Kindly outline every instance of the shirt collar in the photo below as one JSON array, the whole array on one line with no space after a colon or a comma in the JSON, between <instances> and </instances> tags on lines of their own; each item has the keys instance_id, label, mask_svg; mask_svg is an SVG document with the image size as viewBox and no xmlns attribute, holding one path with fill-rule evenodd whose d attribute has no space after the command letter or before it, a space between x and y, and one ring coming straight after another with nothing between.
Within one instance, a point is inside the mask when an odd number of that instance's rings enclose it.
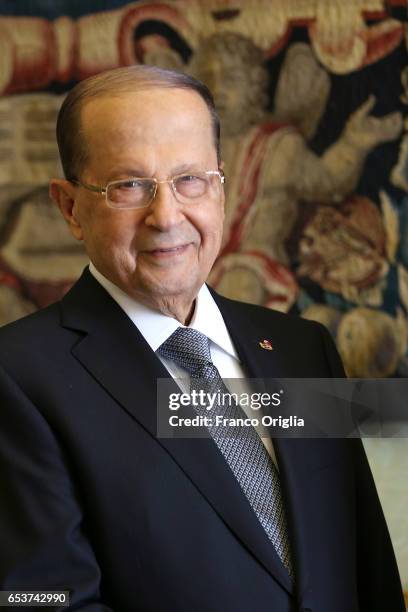
<instances>
[{"instance_id":1,"label":"shirt collar","mask_svg":"<svg viewBox=\"0 0 408 612\"><path fill-rule=\"evenodd\" d=\"M157 351L160 346L178 327L183 326L179 321L144 305L132 298L100 273L91 262L89 268L90 272L118 304L137 327L153 351ZM206 335L209 339L228 354L238 360L238 357L222 315L209 290L205 284L200 289L195 302L195 307L192 319L188 327L195 329Z\"/></svg>"}]
</instances>

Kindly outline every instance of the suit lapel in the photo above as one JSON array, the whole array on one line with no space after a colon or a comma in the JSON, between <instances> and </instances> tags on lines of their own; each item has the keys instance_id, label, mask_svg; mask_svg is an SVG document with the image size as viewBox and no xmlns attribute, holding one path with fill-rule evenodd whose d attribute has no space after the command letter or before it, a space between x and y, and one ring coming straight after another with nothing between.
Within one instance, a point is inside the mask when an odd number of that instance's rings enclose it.
<instances>
[{"instance_id":1,"label":"suit lapel","mask_svg":"<svg viewBox=\"0 0 408 612\"><path fill-rule=\"evenodd\" d=\"M169 374L134 325L117 304L86 270L82 277L61 302L62 325L81 332L82 338L72 349L73 355L99 384L103 386L119 405L148 432L168 453L240 541L258 560L264 567L290 594L293 590L293 585L286 571L264 531L256 518L239 485L213 441L207 438L179 439L157 438L156 402L156 384L150 384L158 378L169 378ZM174 390L180 391L175 385Z\"/></svg>"},{"instance_id":2,"label":"suit lapel","mask_svg":"<svg viewBox=\"0 0 408 612\"><path fill-rule=\"evenodd\" d=\"M279 338L277 342L273 329L265 329L255 320L250 317L243 304L238 308L236 303L226 299L211 291L214 298L222 314L235 346L239 357L249 377L282 378L293 376L291 372L291 356L286 347ZM260 345L265 340L270 342L273 350L262 349Z\"/></svg>"},{"instance_id":3,"label":"suit lapel","mask_svg":"<svg viewBox=\"0 0 408 612\"><path fill-rule=\"evenodd\" d=\"M347 542L338 543L337 530L348 532L352 523L352 518L348 504L353 494L346 488L353 479L346 475L348 462L345 456L343 441L307 438L291 438L275 437L273 442L279 468L287 515L296 575L296 588L299 601L306 607L312 607L312 595L311 584L315 581L319 582L319 564L322 573L327 569L328 559L334 565L332 576L340 575L335 560L341 558L341 545L348 546ZM241 361L245 365L248 377L269 379L299 378L299 373L293 366L293 351L299 338L288 338L285 343L285 334L279 327L266 329L241 308L237 309L235 303L212 293L222 313ZM318 518L319 513L323 516L336 517L336 529ZM271 342L273 350L263 350L260 344L265 338ZM318 373L322 377L330 376L329 371ZM350 550L347 558L353 558ZM322 552L319 560L318 548ZM330 483L336 483L335 490ZM305 357L313 360L313 355ZM312 577L311 567L315 571Z\"/></svg>"},{"instance_id":4,"label":"suit lapel","mask_svg":"<svg viewBox=\"0 0 408 612\"><path fill-rule=\"evenodd\" d=\"M236 312L231 302L219 296L213 292L213 296L217 302L226 323L242 364L245 364L246 371L248 378L263 378L267 379L291 377L290 360L286 358L284 347L277 345L271 329L264 329L255 321L246 316ZM296 588L299 594L307 589L309 574L306 560L303 533L298 522L299 510L302 515L303 508L298 506L302 504L298 494L298 484L308 475L306 467L308 455L306 451L303 458L299 463L293 456L293 442L295 442L295 448L302 452L300 446L304 445L305 440L287 440L283 438L274 438L273 443L278 464L289 529L293 559L297 581ZM265 340L269 341L274 350L263 349L259 344Z\"/></svg>"}]
</instances>

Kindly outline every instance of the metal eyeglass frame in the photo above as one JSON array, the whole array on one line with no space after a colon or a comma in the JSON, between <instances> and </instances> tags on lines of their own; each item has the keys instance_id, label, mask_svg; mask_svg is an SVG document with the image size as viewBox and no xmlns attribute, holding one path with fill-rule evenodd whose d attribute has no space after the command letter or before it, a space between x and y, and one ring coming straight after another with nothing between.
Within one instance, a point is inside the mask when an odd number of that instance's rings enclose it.
<instances>
[{"instance_id":1,"label":"metal eyeglass frame","mask_svg":"<svg viewBox=\"0 0 408 612\"><path fill-rule=\"evenodd\" d=\"M86 189L92 192L101 194L105 196L106 203L108 207L116 209L121 209L121 207L112 205L107 196L109 187L125 182L138 181L142 180L143 181L148 180L154 182L155 187L151 197L148 203L142 206L128 206L122 208L128 210L141 208L139 209L147 208L154 200L157 193L158 185L166 183L170 184L174 196L177 201L180 202L179 197L181 197L188 200L189 198L178 193L174 181L184 176L192 176L204 174L208 176L218 175L222 186L225 182L225 176L222 170L209 170L211 171L185 173L179 174L167 179L158 179L154 177L130 177L108 182L105 187L101 187L93 185L74 179L69 179L70 182Z\"/></svg>"}]
</instances>

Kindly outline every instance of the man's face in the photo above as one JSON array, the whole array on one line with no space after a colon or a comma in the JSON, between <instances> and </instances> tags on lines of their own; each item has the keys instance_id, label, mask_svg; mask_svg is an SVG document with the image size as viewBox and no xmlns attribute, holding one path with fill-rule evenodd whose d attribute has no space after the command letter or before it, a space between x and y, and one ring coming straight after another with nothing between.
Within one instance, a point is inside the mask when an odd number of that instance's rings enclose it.
<instances>
[{"instance_id":1,"label":"man's face","mask_svg":"<svg viewBox=\"0 0 408 612\"><path fill-rule=\"evenodd\" d=\"M175 198L169 184L160 184L153 203L144 209L122 210L108 208L104 197L80 187L75 188L72 231L77 238L84 241L89 257L99 271L128 294L142 302L160 309L163 301L182 300L192 303L200 286L205 282L219 250L222 234L224 194L221 188L218 195L197 203L181 204ZM161 89L157 88L110 98L95 99L87 103L82 111L82 125L90 156L81 176L81 181L103 187L109 181L130 177L152 177L166 179L178 174L199 172L218 169L210 114L204 102L195 92L181 89Z\"/></svg>"}]
</instances>

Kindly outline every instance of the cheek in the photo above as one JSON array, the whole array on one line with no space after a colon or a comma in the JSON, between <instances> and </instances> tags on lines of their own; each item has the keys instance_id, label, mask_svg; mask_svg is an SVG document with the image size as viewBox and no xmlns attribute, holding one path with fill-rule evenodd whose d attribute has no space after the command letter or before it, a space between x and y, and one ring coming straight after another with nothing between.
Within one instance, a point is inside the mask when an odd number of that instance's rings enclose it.
<instances>
[{"instance_id":1,"label":"cheek","mask_svg":"<svg viewBox=\"0 0 408 612\"><path fill-rule=\"evenodd\" d=\"M222 239L224 224L225 214L224 203L224 199L223 197L219 204L214 213L213 230L216 240L220 243Z\"/></svg>"},{"instance_id":2,"label":"cheek","mask_svg":"<svg viewBox=\"0 0 408 612\"><path fill-rule=\"evenodd\" d=\"M197 223L196 226L201 236L202 246L208 250L208 256L217 255L220 244L221 244L223 227L223 221L224 215L222 209L214 211L211 215L207 214L203 215Z\"/></svg>"},{"instance_id":3,"label":"cheek","mask_svg":"<svg viewBox=\"0 0 408 612\"><path fill-rule=\"evenodd\" d=\"M92 234L95 240L101 244L109 245L113 248L123 249L124 248L130 248L135 238L136 232L136 221L123 211L113 211L107 210L104 214L96 215L90 220L90 234Z\"/></svg>"}]
</instances>

